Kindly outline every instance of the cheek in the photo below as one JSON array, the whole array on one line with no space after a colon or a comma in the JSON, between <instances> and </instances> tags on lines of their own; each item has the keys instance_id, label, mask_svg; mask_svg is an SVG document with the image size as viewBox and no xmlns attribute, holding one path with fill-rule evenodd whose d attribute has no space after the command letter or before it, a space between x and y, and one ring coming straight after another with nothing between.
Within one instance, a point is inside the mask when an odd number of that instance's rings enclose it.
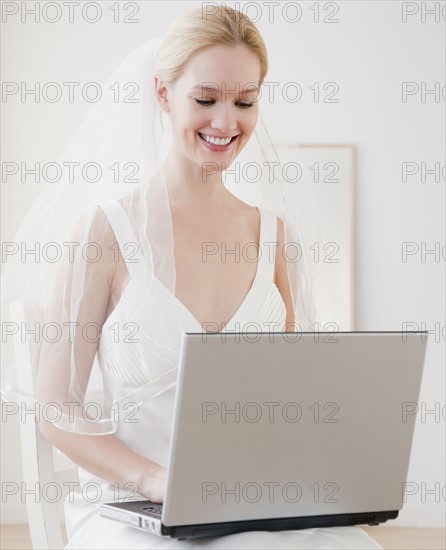
<instances>
[{"instance_id":1,"label":"cheek","mask_svg":"<svg viewBox=\"0 0 446 550\"><path fill-rule=\"evenodd\" d=\"M183 134L194 133L198 127L202 114L193 109L188 101L178 100L171 105L171 121L178 132Z\"/></svg>"},{"instance_id":2,"label":"cheek","mask_svg":"<svg viewBox=\"0 0 446 550\"><path fill-rule=\"evenodd\" d=\"M183 132L192 136L195 134L207 124L206 120L202 113L194 111L190 111L188 112L184 112L181 116L181 125Z\"/></svg>"},{"instance_id":3,"label":"cheek","mask_svg":"<svg viewBox=\"0 0 446 550\"><path fill-rule=\"evenodd\" d=\"M246 117L244 126L245 128L246 133L250 134L254 131L257 124L258 118L258 111L257 109L251 113L248 114L250 115Z\"/></svg>"}]
</instances>

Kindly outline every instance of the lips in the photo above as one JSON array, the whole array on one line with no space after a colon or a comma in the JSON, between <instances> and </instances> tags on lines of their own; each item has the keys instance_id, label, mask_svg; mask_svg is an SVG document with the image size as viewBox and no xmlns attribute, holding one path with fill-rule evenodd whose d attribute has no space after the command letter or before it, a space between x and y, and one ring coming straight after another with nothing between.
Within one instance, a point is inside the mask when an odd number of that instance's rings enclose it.
<instances>
[{"instance_id":1,"label":"lips","mask_svg":"<svg viewBox=\"0 0 446 550\"><path fill-rule=\"evenodd\" d=\"M238 135L232 137L230 142L228 144L224 145L219 145L213 144L205 140L202 134L198 132L198 134L201 140L206 147L211 150L216 151L225 151L231 147L238 137Z\"/></svg>"}]
</instances>

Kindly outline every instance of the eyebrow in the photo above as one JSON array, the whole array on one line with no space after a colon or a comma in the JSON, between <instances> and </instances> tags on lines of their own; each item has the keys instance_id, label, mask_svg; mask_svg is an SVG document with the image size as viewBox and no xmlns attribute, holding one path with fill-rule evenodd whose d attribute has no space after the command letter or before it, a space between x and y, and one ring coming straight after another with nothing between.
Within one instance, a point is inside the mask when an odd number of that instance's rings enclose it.
<instances>
[{"instance_id":1,"label":"eyebrow","mask_svg":"<svg viewBox=\"0 0 446 550\"><path fill-rule=\"evenodd\" d=\"M218 85L216 91L216 86L203 84L199 84L190 88L190 91L207 91L213 93L218 92ZM242 93L258 92L259 89L257 85L253 85L253 83L249 83L247 89L242 90ZM227 92L227 94L231 92L230 88Z\"/></svg>"}]
</instances>

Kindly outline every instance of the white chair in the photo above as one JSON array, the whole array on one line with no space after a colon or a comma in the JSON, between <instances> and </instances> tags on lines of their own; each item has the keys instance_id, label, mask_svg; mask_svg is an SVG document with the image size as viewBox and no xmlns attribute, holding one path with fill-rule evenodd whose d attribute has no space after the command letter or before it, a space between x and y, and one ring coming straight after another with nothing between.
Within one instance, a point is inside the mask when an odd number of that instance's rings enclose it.
<instances>
[{"instance_id":1,"label":"white chair","mask_svg":"<svg viewBox=\"0 0 446 550\"><path fill-rule=\"evenodd\" d=\"M63 481L78 482L76 466L58 451L54 449L52 445L40 432L36 419L36 415L26 414L20 420L20 431L22 455L23 479L25 488L31 488L38 487L40 498L34 498L30 495L26 495L26 507L33 549L46 550L60 550L66 545L66 538L60 520L61 513L60 506L68 490L69 485ZM19 329L14 338L14 350L17 368L17 383L20 388L33 394L33 387L36 377L36 373L40 351L41 339L36 338L32 335L23 336L25 326L28 330L37 326L40 333L45 322L45 309L39 304L35 303L13 302L9 309L11 321L18 324ZM53 452L58 453L65 462L65 468L56 472Z\"/></svg>"}]
</instances>

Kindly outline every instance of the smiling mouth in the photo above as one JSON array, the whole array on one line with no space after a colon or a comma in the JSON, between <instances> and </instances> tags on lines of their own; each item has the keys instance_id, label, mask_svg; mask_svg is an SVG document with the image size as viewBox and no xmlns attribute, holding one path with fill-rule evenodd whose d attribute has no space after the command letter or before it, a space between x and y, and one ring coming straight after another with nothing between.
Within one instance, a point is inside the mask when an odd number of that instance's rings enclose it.
<instances>
[{"instance_id":1,"label":"smiling mouth","mask_svg":"<svg viewBox=\"0 0 446 550\"><path fill-rule=\"evenodd\" d=\"M205 135L198 132L198 134L202 141L209 147L214 150L224 150L230 147L234 141L238 138L239 135L233 136L231 137L230 141L224 144L217 144L207 140L204 136Z\"/></svg>"}]
</instances>

